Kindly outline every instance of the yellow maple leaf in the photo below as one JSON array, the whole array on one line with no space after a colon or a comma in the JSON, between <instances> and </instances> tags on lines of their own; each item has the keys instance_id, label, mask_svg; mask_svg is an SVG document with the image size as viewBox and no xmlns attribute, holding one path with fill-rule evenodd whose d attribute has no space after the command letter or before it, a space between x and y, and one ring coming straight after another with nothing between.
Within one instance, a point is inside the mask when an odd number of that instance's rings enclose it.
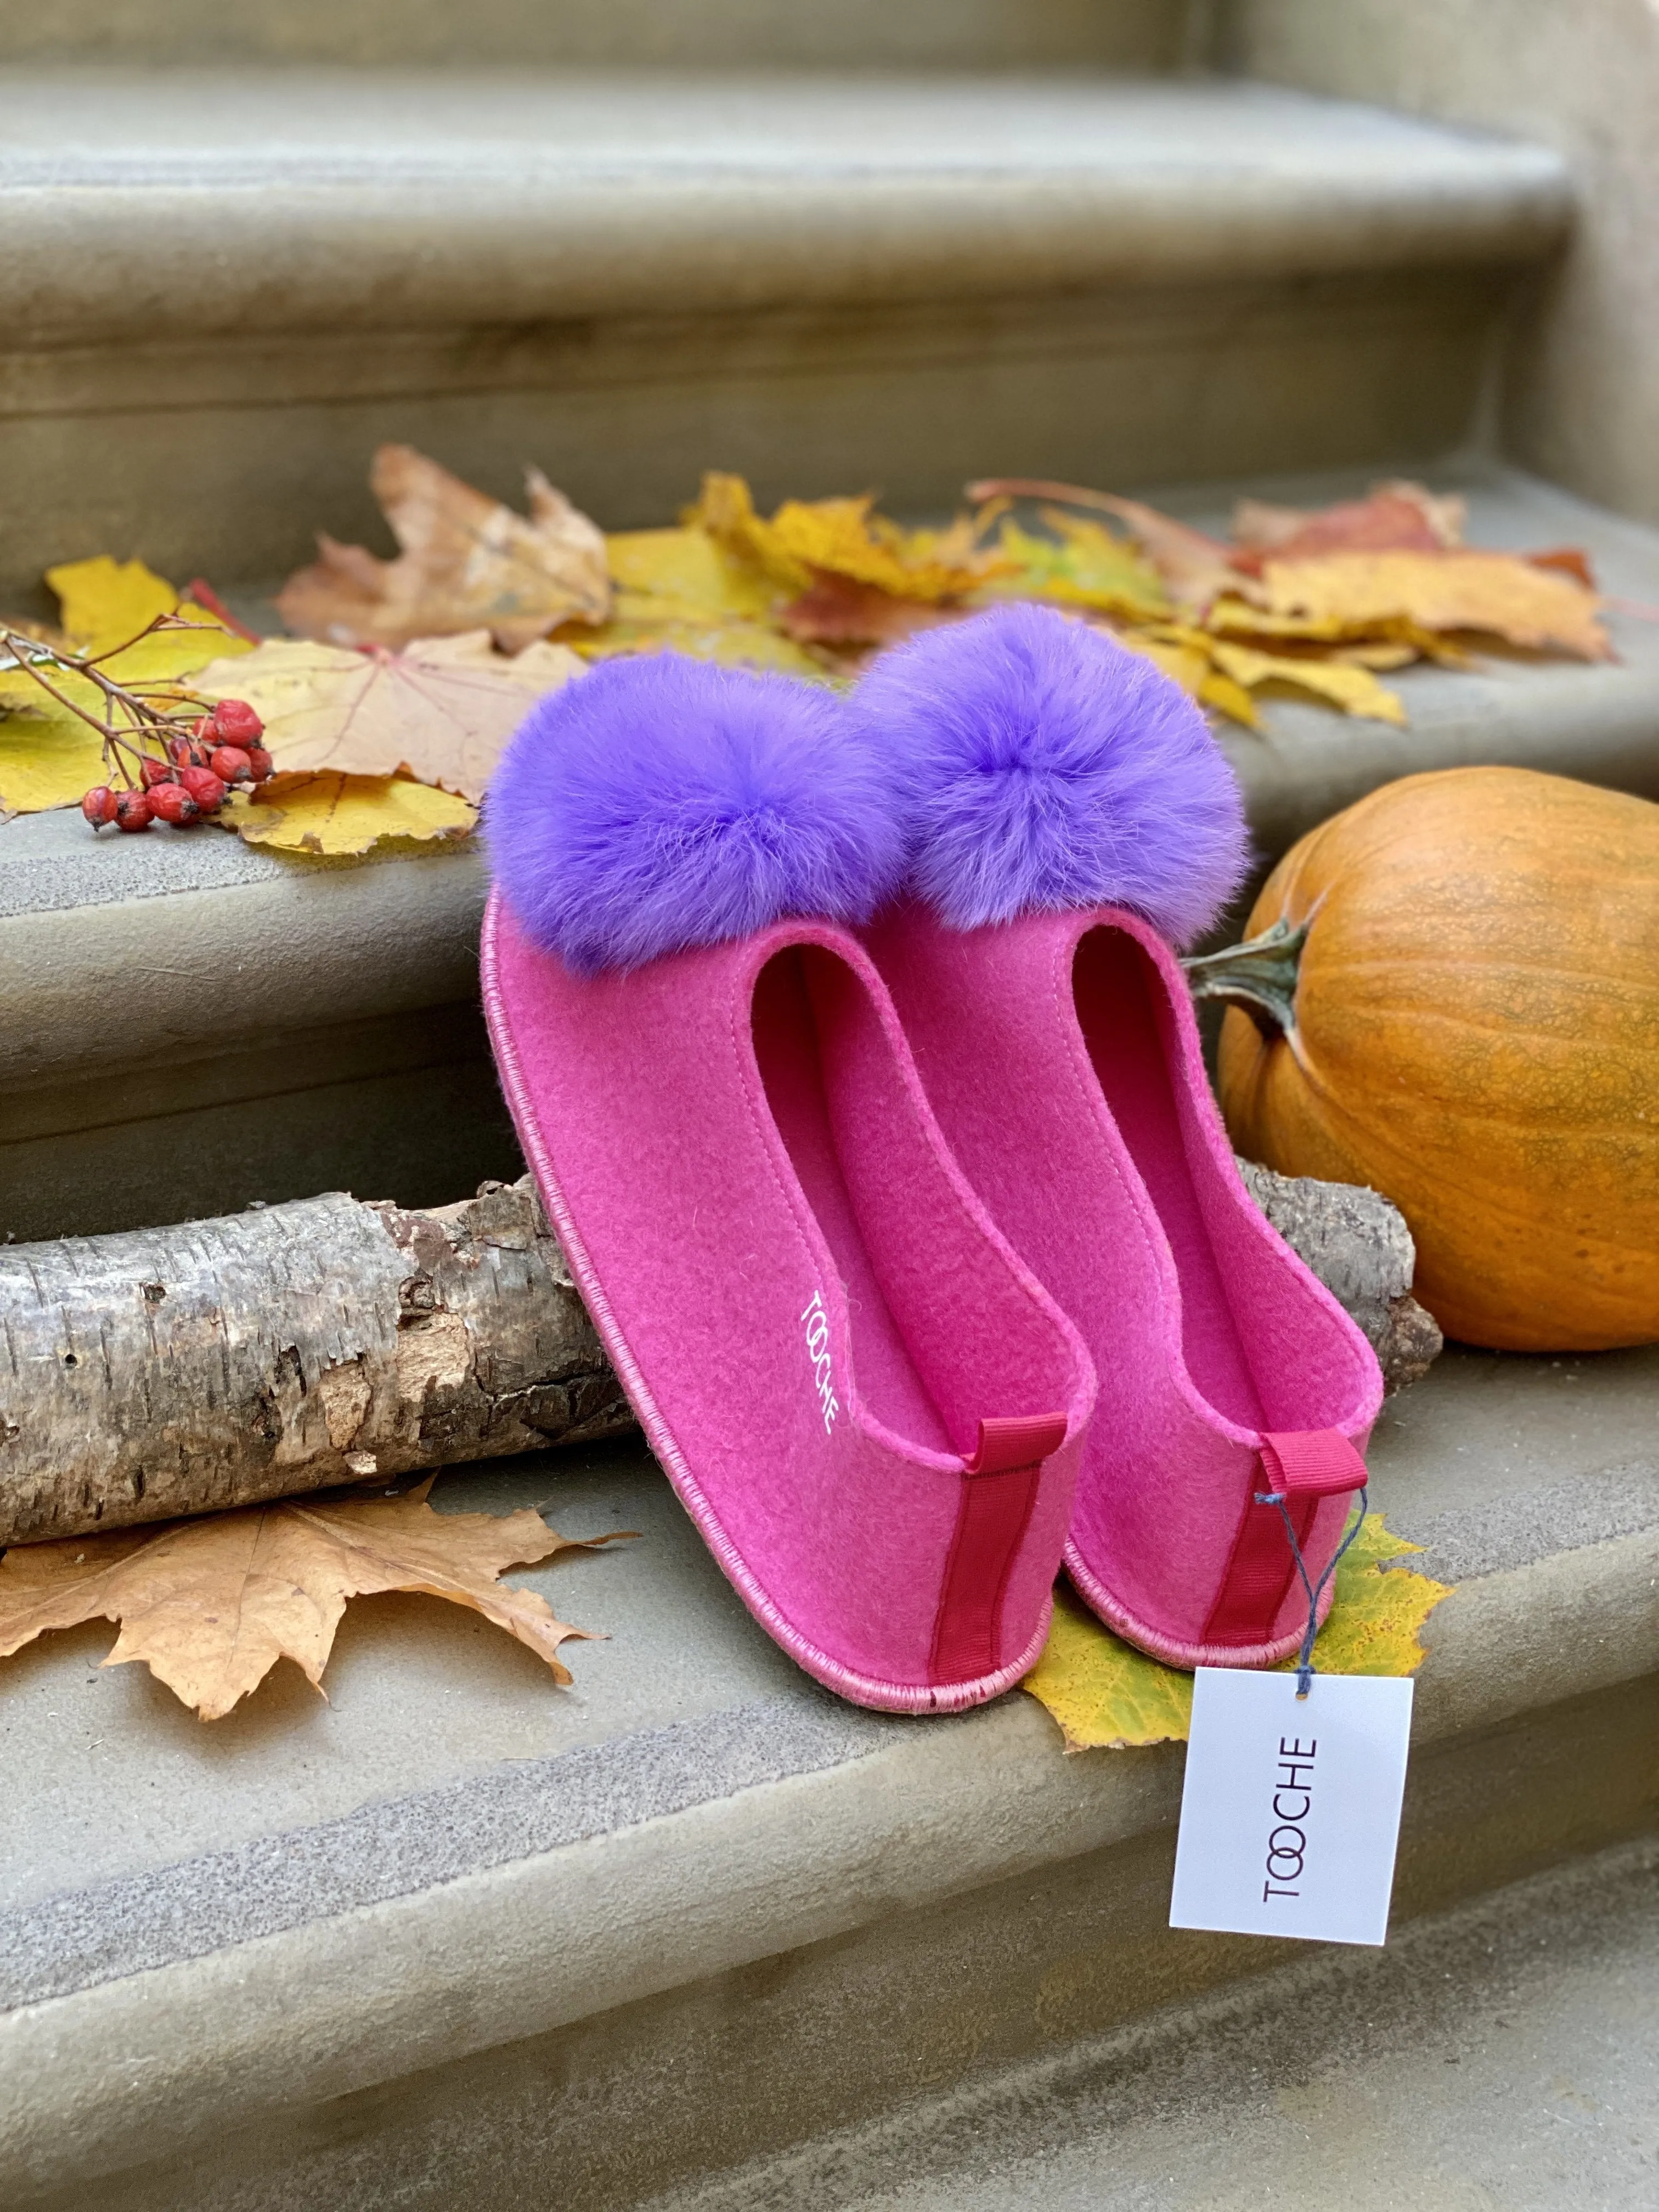
<instances>
[{"instance_id":1,"label":"yellow maple leaf","mask_svg":"<svg viewBox=\"0 0 1659 2212\"><path fill-rule=\"evenodd\" d=\"M875 513L873 499L869 495L810 502L785 501L769 526L783 553L803 568L845 576L899 597L933 604L962 596L1004 569L1005 562L971 551L959 535L904 532Z\"/></svg>"},{"instance_id":2,"label":"yellow maple leaf","mask_svg":"<svg viewBox=\"0 0 1659 2212\"><path fill-rule=\"evenodd\" d=\"M1045 1651L1021 1686L1043 1705L1061 1729L1066 1751L1127 1747L1187 1739L1190 1731L1192 1676L1147 1656L1116 1638L1064 1585L1056 1590L1054 1624ZM1418 1635L1429 1614L1451 1588L1407 1569L1383 1570L1388 1561L1422 1549L1388 1530L1381 1513L1371 1512L1337 1568L1335 1601L1315 1646L1315 1663L1321 1671L1345 1674L1407 1675L1416 1673L1425 1656Z\"/></svg>"},{"instance_id":3,"label":"yellow maple leaf","mask_svg":"<svg viewBox=\"0 0 1659 2212\"><path fill-rule=\"evenodd\" d=\"M702 530L732 560L746 568L769 588L769 603L781 593L793 599L810 586L811 570L785 551L769 525L757 514L747 482L740 477L719 471L704 474L697 502L684 511L681 520L686 526Z\"/></svg>"},{"instance_id":4,"label":"yellow maple leaf","mask_svg":"<svg viewBox=\"0 0 1659 2212\"><path fill-rule=\"evenodd\" d=\"M286 1656L319 1688L340 1618L351 1596L395 1590L418 1591L473 1608L537 1652L562 1685L572 1679L558 1655L562 1642L589 1634L557 1620L539 1594L498 1584L502 1569L590 1545L559 1536L530 1508L501 1517L477 1513L436 1514L425 1501L430 1480L400 1498L305 1498L110 1534L11 1547L0 1562L0 1655L9 1654L42 1634L102 1617L121 1624L106 1666L140 1661L204 1720L222 1717Z\"/></svg>"},{"instance_id":5,"label":"yellow maple leaf","mask_svg":"<svg viewBox=\"0 0 1659 2212\"><path fill-rule=\"evenodd\" d=\"M659 612L664 619L698 618L712 614L759 620L769 614L778 594L750 562L738 557L702 527L680 526L611 534L605 541L609 571L617 592L615 612L619 619L647 620Z\"/></svg>"},{"instance_id":6,"label":"yellow maple leaf","mask_svg":"<svg viewBox=\"0 0 1659 2212\"><path fill-rule=\"evenodd\" d=\"M249 640L226 630L211 614L189 601L180 602L168 626L140 637L99 661L103 672L116 681L162 702L168 697L187 698L197 696L190 679L214 661L240 658L257 649Z\"/></svg>"},{"instance_id":7,"label":"yellow maple leaf","mask_svg":"<svg viewBox=\"0 0 1659 2212\"><path fill-rule=\"evenodd\" d=\"M1560 651L1589 659L1607 659L1612 651L1592 592L1559 571L1544 569L1516 556L1458 549L1437 553L1340 552L1298 560L1266 562L1261 580L1272 612L1322 622L1374 623L1400 617L1427 631L1484 631L1523 648Z\"/></svg>"},{"instance_id":8,"label":"yellow maple leaf","mask_svg":"<svg viewBox=\"0 0 1659 2212\"><path fill-rule=\"evenodd\" d=\"M20 701L9 690L0 718L0 814L29 813L76 805L88 790L107 780L100 734L76 716L49 702L37 691L43 705L37 708L30 700Z\"/></svg>"},{"instance_id":9,"label":"yellow maple leaf","mask_svg":"<svg viewBox=\"0 0 1659 2212\"><path fill-rule=\"evenodd\" d=\"M964 517L943 532L903 530L876 512L872 495L784 501L769 521L757 514L749 488L741 477L714 472L705 477L699 501L684 520L702 529L732 556L793 599L805 592L817 571L844 576L900 597L933 603L960 597L1012 568L1005 557L976 548L972 522Z\"/></svg>"},{"instance_id":10,"label":"yellow maple leaf","mask_svg":"<svg viewBox=\"0 0 1659 2212\"><path fill-rule=\"evenodd\" d=\"M273 775L253 793L234 792L220 817L247 842L271 850L329 857L362 854L385 842L452 839L465 836L477 821L477 811L465 798L403 778L361 776L322 771Z\"/></svg>"},{"instance_id":11,"label":"yellow maple leaf","mask_svg":"<svg viewBox=\"0 0 1659 2212\"><path fill-rule=\"evenodd\" d=\"M823 666L769 619L781 597L780 588L758 566L697 526L617 533L606 541L614 593L612 619L594 630L568 627L556 638L586 661L670 649L728 666L745 666L822 679Z\"/></svg>"},{"instance_id":12,"label":"yellow maple leaf","mask_svg":"<svg viewBox=\"0 0 1659 2212\"><path fill-rule=\"evenodd\" d=\"M764 623L700 614L693 608L675 617L646 621L621 618L583 636L562 632L559 640L586 663L667 650L726 666L773 672L823 682L826 677L825 665L785 634Z\"/></svg>"},{"instance_id":13,"label":"yellow maple leaf","mask_svg":"<svg viewBox=\"0 0 1659 2212\"><path fill-rule=\"evenodd\" d=\"M1452 1588L1409 1569L1387 1568L1387 1563L1424 1549L1388 1529L1382 1514L1370 1511L1337 1570L1336 1601L1315 1645L1315 1664L1332 1674L1395 1676L1416 1674L1425 1656L1419 1634L1431 1611L1452 1592ZM1296 1662L1284 1662L1281 1672L1292 1669Z\"/></svg>"},{"instance_id":14,"label":"yellow maple leaf","mask_svg":"<svg viewBox=\"0 0 1659 2212\"><path fill-rule=\"evenodd\" d=\"M63 629L75 644L98 650L134 637L159 616L172 613L179 604L177 589L137 559L118 563L106 554L47 568L45 580L59 599Z\"/></svg>"},{"instance_id":15,"label":"yellow maple leaf","mask_svg":"<svg viewBox=\"0 0 1659 2212\"><path fill-rule=\"evenodd\" d=\"M1285 638L1311 642L1336 642L1351 636L1369 636L1392 629L1390 622L1370 620L1352 622L1334 615L1315 617L1279 613L1224 595L1216 600L1206 614L1204 628L1211 633L1224 636Z\"/></svg>"},{"instance_id":16,"label":"yellow maple leaf","mask_svg":"<svg viewBox=\"0 0 1659 2212\"><path fill-rule=\"evenodd\" d=\"M73 659L43 646L23 664L0 667L0 814L32 812L76 805L88 788L111 779L100 733L75 708L103 719L109 704L94 683L77 673ZM64 586L64 605L84 624L107 621L118 652L94 634L77 650L96 657L101 674L163 712L187 705L198 696L189 679L210 662L240 657L252 649L246 641L223 629L214 616L190 602L145 611L147 585L126 597L129 573L142 565L100 560L52 572ZM154 619L157 612L171 616L166 627L135 638L133 624ZM172 587L142 569L141 574L173 599Z\"/></svg>"},{"instance_id":17,"label":"yellow maple leaf","mask_svg":"<svg viewBox=\"0 0 1659 2212\"><path fill-rule=\"evenodd\" d=\"M1192 1676L1159 1663L1111 1633L1065 1584L1056 1588L1053 1623L1042 1655L1020 1686L1042 1703L1060 1727L1067 1751L1139 1747L1169 1740L1186 1741L1191 1728Z\"/></svg>"},{"instance_id":18,"label":"yellow maple leaf","mask_svg":"<svg viewBox=\"0 0 1659 2212\"><path fill-rule=\"evenodd\" d=\"M1218 639L1211 641L1211 657L1217 669L1248 690L1274 684L1285 684L1303 690L1349 714L1382 720L1403 726L1407 718L1400 697L1379 682L1370 669L1349 659L1302 658L1271 653Z\"/></svg>"}]
</instances>

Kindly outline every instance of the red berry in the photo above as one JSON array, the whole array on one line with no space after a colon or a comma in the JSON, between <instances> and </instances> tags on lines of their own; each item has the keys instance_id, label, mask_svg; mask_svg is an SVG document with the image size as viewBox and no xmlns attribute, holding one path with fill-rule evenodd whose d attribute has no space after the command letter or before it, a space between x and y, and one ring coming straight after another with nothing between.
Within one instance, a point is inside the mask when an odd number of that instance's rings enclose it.
<instances>
[{"instance_id":1,"label":"red berry","mask_svg":"<svg viewBox=\"0 0 1659 2212\"><path fill-rule=\"evenodd\" d=\"M179 781L204 814L216 813L222 807L226 793L226 785L218 775L205 767L186 765L179 770Z\"/></svg>"},{"instance_id":2,"label":"red berry","mask_svg":"<svg viewBox=\"0 0 1659 2212\"><path fill-rule=\"evenodd\" d=\"M183 826L194 822L199 817L201 810L196 800L180 783L172 781L154 785L148 795L152 811L156 817L178 826Z\"/></svg>"},{"instance_id":3,"label":"red berry","mask_svg":"<svg viewBox=\"0 0 1659 2212\"><path fill-rule=\"evenodd\" d=\"M246 746L263 735L264 726L259 715L249 703L240 699L229 698L217 702L211 717L215 733L221 743Z\"/></svg>"},{"instance_id":4,"label":"red berry","mask_svg":"<svg viewBox=\"0 0 1659 2212\"><path fill-rule=\"evenodd\" d=\"M252 772L249 752L235 745L223 744L213 750L208 763L213 773L227 785L251 780Z\"/></svg>"},{"instance_id":5,"label":"red berry","mask_svg":"<svg viewBox=\"0 0 1659 2212\"><path fill-rule=\"evenodd\" d=\"M81 803L81 810L88 822L95 829L115 821L117 811L117 795L107 787L95 787L87 792Z\"/></svg>"},{"instance_id":6,"label":"red berry","mask_svg":"<svg viewBox=\"0 0 1659 2212\"><path fill-rule=\"evenodd\" d=\"M265 781L273 772L273 763L270 753L262 746L253 745L246 748L252 776L256 783Z\"/></svg>"},{"instance_id":7,"label":"red berry","mask_svg":"<svg viewBox=\"0 0 1659 2212\"><path fill-rule=\"evenodd\" d=\"M125 789L116 795L114 818L118 830L129 833L147 830L154 817L150 793L141 789Z\"/></svg>"},{"instance_id":8,"label":"red berry","mask_svg":"<svg viewBox=\"0 0 1659 2212\"><path fill-rule=\"evenodd\" d=\"M177 766L203 767L205 763L205 755L202 747L190 737L176 736L167 739L166 750L169 758Z\"/></svg>"}]
</instances>

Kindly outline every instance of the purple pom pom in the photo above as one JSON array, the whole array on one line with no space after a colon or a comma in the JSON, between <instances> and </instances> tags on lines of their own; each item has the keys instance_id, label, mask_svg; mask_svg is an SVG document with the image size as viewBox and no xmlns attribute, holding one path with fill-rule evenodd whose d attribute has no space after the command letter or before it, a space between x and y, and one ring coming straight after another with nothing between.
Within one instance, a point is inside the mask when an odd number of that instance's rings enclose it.
<instances>
[{"instance_id":1,"label":"purple pom pom","mask_svg":"<svg viewBox=\"0 0 1659 2212\"><path fill-rule=\"evenodd\" d=\"M492 867L507 901L532 939L579 973L635 966L675 950L744 936L785 915L864 921L899 884L905 859L892 757L848 727L844 706L830 695L780 675L750 675L666 653L604 663L537 702L504 752L489 793L485 822Z\"/></svg>"},{"instance_id":2,"label":"purple pom pom","mask_svg":"<svg viewBox=\"0 0 1659 2212\"><path fill-rule=\"evenodd\" d=\"M1232 772L1196 705L1152 663L1081 623L1037 605L1013 603L956 625L931 630L878 659L853 695L853 720L902 760L913 845L910 886L948 925L966 930L1028 911L1118 903L1144 915L1179 944L1209 925L1243 878L1249 854L1242 798Z\"/></svg>"}]
</instances>

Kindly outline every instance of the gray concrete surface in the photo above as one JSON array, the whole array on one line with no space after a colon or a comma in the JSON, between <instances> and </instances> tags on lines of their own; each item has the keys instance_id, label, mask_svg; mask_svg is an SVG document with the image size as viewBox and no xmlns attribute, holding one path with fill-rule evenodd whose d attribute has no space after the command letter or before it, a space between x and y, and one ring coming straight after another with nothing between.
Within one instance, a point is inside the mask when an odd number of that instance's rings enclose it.
<instances>
[{"instance_id":1,"label":"gray concrete surface","mask_svg":"<svg viewBox=\"0 0 1659 2212\"><path fill-rule=\"evenodd\" d=\"M1659 522L1659 382L1652 370L1659 340L1659 265L1653 252L1652 214L1659 183L1659 149L1652 123L1659 97L1659 11L1641 0L1222 0L1213 10L1208 58L1223 66L1328 95L1358 97L1464 126L1517 135L1556 148L1572 170L1578 216L1568 248L1546 268L1522 305L1497 400L1495 428L1517 460L1622 512Z\"/></svg>"},{"instance_id":2,"label":"gray concrete surface","mask_svg":"<svg viewBox=\"0 0 1659 2212\"><path fill-rule=\"evenodd\" d=\"M479 0L463 15L442 0L64 0L48 15L18 0L2 0L0 24L8 53L88 62L134 60L146 66L216 59L409 66L436 64L716 67L793 66L994 68L1061 66L1154 70L1177 64L1189 51L1190 0L908 0L897 9L878 0L822 0L808 9L783 0Z\"/></svg>"},{"instance_id":3,"label":"gray concrete surface","mask_svg":"<svg viewBox=\"0 0 1659 2212\"><path fill-rule=\"evenodd\" d=\"M564 76L274 72L5 76L0 184L9 242L0 302L9 331L39 343L119 337L141 310L149 335L351 326L376 329L894 297L1040 294L1060 286L1533 263L1563 237L1571 205L1563 163L1550 151L1253 84L1020 79ZM210 290L194 282L204 246L219 257Z\"/></svg>"},{"instance_id":4,"label":"gray concrete surface","mask_svg":"<svg viewBox=\"0 0 1659 2212\"><path fill-rule=\"evenodd\" d=\"M1347 2212L1647 2212L1659 2196L1659 1846L1646 1839L1408 1926L1382 1954L1324 1953L1227 1995L1178 2008L1097 2044L710 2185L654 2200L655 2212L1275 2212L1288 2203L1340 2205Z\"/></svg>"},{"instance_id":5,"label":"gray concrete surface","mask_svg":"<svg viewBox=\"0 0 1659 2212\"><path fill-rule=\"evenodd\" d=\"M0 275L0 468L8 484L0 592L19 606L48 562L107 549L222 582L296 566L317 531L380 538L364 477L374 444L404 437L504 495L532 459L612 526L665 520L710 465L744 469L766 499L874 483L902 506L939 504L986 469L1124 480L1442 453L1471 434L1493 338L1518 278L1559 240L1571 212L1564 167L1553 153L1254 87L1058 76L556 76L532 71L283 71L0 72L0 204L9 247Z\"/></svg>"},{"instance_id":6,"label":"gray concrete surface","mask_svg":"<svg viewBox=\"0 0 1659 2212\"><path fill-rule=\"evenodd\" d=\"M317 2136L307 2111L338 2106L344 2140L362 2137L387 2085L524 2046L523 2072L596 2066L632 2033L674 2039L726 1978L772 1955L812 1950L826 1991L910 1955L909 1981L943 1943L983 1979L980 1921L1039 1979L1043 1883L1094 1897L1095 1936L1055 1954L1036 2014L930 2052L934 2079L1067 2025L1125 2016L1189 1984L1260 1968L1263 1947L1194 1948L1160 1929L1181 1761L1175 1748L1065 1759L1047 1716L1019 1693L959 1721L912 1723L852 1712L807 1684L749 1622L643 1455L628 1448L458 1472L441 1486L441 1504L540 1499L567 1533L642 1527L640 1546L523 1573L565 1616L614 1635L571 1651L576 1686L561 1693L526 1652L430 1601L384 1598L353 1608L322 1705L288 1669L234 1718L205 1730L138 1670L97 1671L103 1631L52 1639L7 1664L0 1723L9 1802L0 1917L0 2174L20 2203L160 2160L236 2157L246 2130L273 2172ZM1386 1414L1374 1449L1376 1498L1405 1533L1420 1528L1467 1577L1430 1623L1431 1658L1421 1679L1402 1911L1425 1907L1629 1826L1654 1795L1646 1677L1659 1668L1659 1352L1552 1364L1454 1353ZM1533 1536L1518 1546L1485 1511L1506 1482ZM899 2051L908 1982L880 1997ZM580 2130L583 2100L548 2112L544 2124ZM1570 1547L1536 1556L1540 1527Z\"/></svg>"}]
</instances>

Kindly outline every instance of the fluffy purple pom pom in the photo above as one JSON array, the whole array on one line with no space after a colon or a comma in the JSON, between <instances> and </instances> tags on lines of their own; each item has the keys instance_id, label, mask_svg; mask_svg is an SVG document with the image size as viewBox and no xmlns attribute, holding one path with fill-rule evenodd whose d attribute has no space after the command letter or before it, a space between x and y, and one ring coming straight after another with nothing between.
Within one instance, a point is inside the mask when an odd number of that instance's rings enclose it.
<instances>
[{"instance_id":1,"label":"fluffy purple pom pom","mask_svg":"<svg viewBox=\"0 0 1659 2212\"><path fill-rule=\"evenodd\" d=\"M1031 604L1012 604L957 624L929 631L878 659L853 695L853 719L872 744L890 746L903 769L912 845L910 888L951 926L963 930L1009 919L1022 912L1109 903L1134 909L1180 944L1202 932L1242 881L1249 850L1241 794L1231 769L1195 704L1152 664L1076 620Z\"/></svg>"},{"instance_id":2,"label":"fluffy purple pom pom","mask_svg":"<svg viewBox=\"0 0 1659 2212\"><path fill-rule=\"evenodd\" d=\"M805 915L866 921L902 879L905 854L892 754L849 727L842 702L790 678L738 672L668 653L604 663L537 702L506 750L489 788L485 818L491 866L507 901L532 939L580 973L635 966L672 951L745 935L782 916Z\"/></svg>"}]
</instances>

